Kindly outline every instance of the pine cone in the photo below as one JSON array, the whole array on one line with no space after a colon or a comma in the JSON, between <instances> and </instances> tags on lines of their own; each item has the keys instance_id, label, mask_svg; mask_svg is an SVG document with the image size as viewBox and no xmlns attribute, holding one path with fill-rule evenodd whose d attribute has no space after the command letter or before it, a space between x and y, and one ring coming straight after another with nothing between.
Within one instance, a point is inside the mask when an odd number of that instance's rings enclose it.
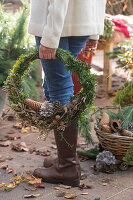
<instances>
[{"instance_id":1,"label":"pine cone","mask_svg":"<svg viewBox=\"0 0 133 200\"><path fill-rule=\"evenodd\" d=\"M100 167L104 165L115 165L116 160L114 155L109 151L105 151L104 149L104 151L98 154L96 158L96 165Z\"/></svg>"},{"instance_id":2,"label":"pine cone","mask_svg":"<svg viewBox=\"0 0 133 200\"><path fill-rule=\"evenodd\" d=\"M109 125L109 123L110 119L108 114L107 113L103 113L102 118L101 116L101 121L99 122L99 126L101 129L103 125Z\"/></svg>"},{"instance_id":3,"label":"pine cone","mask_svg":"<svg viewBox=\"0 0 133 200\"><path fill-rule=\"evenodd\" d=\"M64 111L62 104L58 101L56 101L53 106L54 113L60 113Z\"/></svg>"},{"instance_id":4,"label":"pine cone","mask_svg":"<svg viewBox=\"0 0 133 200\"><path fill-rule=\"evenodd\" d=\"M25 105L29 108L35 111L39 111L41 109L42 103L29 99L25 99L24 102Z\"/></svg>"},{"instance_id":5,"label":"pine cone","mask_svg":"<svg viewBox=\"0 0 133 200\"><path fill-rule=\"evenodd\" d=\"M111 123L111 128L114 132L118 132L121 128L121 120L112 120Z\"/></svg>"},{"instance_id":6,"label":"pine cone","mask_svg":"<svg viewBox=\"0 0 133 200\"><path fill-rule=\"evenodd\" d=\"M102 128L103 131L108 133L112 133L110 126L107 125L103 125Z\"/></svg>"},{"instance_id":7,"label":"pine cone","mask_svg":"<svg viewBox=\"0 0 133 200\"><path fill-rule=\"evenodd\" d=\"M42 105L40 111L40 115L46 118L49 117L51 117L52 116L54 112L53 108L53 104L52 104L47 101L45 101Z\"/></svg>"}]
</instances>

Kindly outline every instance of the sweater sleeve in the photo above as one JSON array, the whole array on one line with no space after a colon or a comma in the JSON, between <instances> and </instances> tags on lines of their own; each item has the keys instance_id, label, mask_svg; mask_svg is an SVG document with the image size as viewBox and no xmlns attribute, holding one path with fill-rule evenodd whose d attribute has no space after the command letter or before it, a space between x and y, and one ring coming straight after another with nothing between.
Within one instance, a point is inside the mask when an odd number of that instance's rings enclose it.
<instances>
[{"instance_id":1,"label":"sweater sleeve","mask_svg":"<svg viewBox=\"0 0 133 200\"><path fill-rule=\"evenodd\" d=\"M67 12L69 1L70 0L49 0L49 5L48 9L47 22L45 26L44 27L43 33L42 35L41 44L47 47L52 48L58 48L59 42L63 28L65 19Z\"/></svg>"},{"instance_id":2,"label":"sweater sleeve","mask_svg":"<svg viewBox=\"0 0 133 200\"><path fill-rule=\"evenodd\" d=\"M91 35L90 34L89 39L95 40L99 40L99 35Z\"/></svg>"}]
</instances>

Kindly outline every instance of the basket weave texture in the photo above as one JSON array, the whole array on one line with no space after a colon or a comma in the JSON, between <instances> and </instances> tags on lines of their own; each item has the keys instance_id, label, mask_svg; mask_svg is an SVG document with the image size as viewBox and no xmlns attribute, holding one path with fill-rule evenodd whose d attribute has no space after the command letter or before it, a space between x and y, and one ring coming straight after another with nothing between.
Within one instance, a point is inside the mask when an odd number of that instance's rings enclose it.
<instances>
[{"instance_id":1,"label":"basket weave texture","mask_svg":"<svg viewBox=\"0 0 133 200\"><path fill-rule=\"evenodd\" d=\"M107 150L113 153L116 157L116 158L121 159L126 155L128 149L130 144L133 143L133 137L121 136L105 132L101 131L95 123L95 127L94 128L96 132L96 134L102 147L106 150Z\"/></svg>"}]
</instances>

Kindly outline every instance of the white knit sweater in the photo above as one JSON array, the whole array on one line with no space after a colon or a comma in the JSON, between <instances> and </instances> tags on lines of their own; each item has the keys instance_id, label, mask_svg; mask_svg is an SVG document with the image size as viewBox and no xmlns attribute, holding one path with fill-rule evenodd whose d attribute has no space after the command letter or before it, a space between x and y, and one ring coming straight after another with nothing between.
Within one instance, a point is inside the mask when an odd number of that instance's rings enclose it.
<instances>
[{"instance_id":1,"label":"white knit sweater","mask_svg":"<svg viewBox=\"0 0 133 200\"><path fill-rule=\"evenodd\" d=\"M30 18L28 28L28 32L33 35L42 37L41 42L41 44L47 47L53 48L57 48L59 44L60 37L69 36L81 36L90 35L91 40L92 39L98 39L99 35L103 34L104 26L104 18L105 12L106 0L31 0L31 7Z\"/></svg>"}]
</instances>

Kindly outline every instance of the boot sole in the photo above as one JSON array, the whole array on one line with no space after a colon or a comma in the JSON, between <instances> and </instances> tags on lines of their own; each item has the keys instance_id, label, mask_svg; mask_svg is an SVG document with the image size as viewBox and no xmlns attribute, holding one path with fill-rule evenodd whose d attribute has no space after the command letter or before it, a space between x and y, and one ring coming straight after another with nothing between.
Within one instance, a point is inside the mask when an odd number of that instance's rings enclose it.
<instances>
[{"instance_id":1,"label":"boot sole","mask_svg":"<svg viewBox=\"0 0 133 200\"><path fill-rule=\"evenodd\" d=\"M48 180L42 179L43 182L45 182L53 184L61 184L74 187L78 187L80 184L80 180L79 179L73 180Z\"/></svg>"}]
</instances>

